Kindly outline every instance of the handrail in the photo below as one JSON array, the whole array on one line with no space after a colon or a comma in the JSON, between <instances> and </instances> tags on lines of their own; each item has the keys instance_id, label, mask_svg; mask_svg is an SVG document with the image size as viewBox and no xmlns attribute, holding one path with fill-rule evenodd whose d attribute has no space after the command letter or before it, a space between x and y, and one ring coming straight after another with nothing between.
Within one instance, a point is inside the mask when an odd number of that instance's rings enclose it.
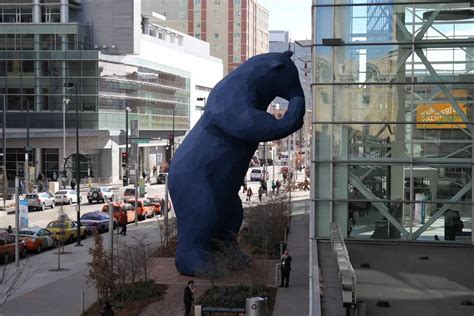
<instances>
[{"instance_id":1,"label":"handrail","mask_svg":"<svg viewBox=\"0 0 474 316\"><path fill-rule=\"evenodd\" d=\"M337 223L331 223L330 233L331 237L331 243L336 255L338 273L342 288L342 293L343 305L346 307L350 307L356 305L357 301L356 296L356 277L355 270L353 269L345 243L339 227Z\"/></svg>"}]
</instances>

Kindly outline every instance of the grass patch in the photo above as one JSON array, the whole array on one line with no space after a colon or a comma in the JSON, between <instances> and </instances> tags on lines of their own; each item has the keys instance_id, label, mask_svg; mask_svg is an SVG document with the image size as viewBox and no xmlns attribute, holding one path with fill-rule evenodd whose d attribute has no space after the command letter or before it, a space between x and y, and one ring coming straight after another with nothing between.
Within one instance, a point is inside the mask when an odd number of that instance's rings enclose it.
<instances>
[{"instance_id":1,"label":"grass patch","mask_svg":"<svg viewBox=\"0 0 474 316\"><path fill-rule=\"evenodd\" d=\"M125 284L122 290L114 296L111 304L116 316L139 316L149 305L162 299L167 289L167 285L158 284L153 281L141 281L139 282ZM83 316L93 316L100 315L103 305L97 302L96 302L83 313Z\"/></svg>"}]
</instances>

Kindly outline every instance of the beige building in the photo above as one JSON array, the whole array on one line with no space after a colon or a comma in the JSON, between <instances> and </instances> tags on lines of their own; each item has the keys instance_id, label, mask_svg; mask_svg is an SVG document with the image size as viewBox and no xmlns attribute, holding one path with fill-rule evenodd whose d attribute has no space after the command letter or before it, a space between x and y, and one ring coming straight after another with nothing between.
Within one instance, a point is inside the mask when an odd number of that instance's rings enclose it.
<instances>
[{"instance_id":1,"label":"beige building","mask_svg":"<svg viewBox=\"0 0 474 316\"><path fill-rule=\"evenodd\" d=\"M243 62L254 55L269 51L268 11L255 0L165 0L159 1L143 0L142 5L145 10L151 12L148 14L163 17L162 23L167 26L206 41L211 44L211 55L222 59L224 63L224 73L226 74L237 67Z\"/></svg>"}]
</instances>

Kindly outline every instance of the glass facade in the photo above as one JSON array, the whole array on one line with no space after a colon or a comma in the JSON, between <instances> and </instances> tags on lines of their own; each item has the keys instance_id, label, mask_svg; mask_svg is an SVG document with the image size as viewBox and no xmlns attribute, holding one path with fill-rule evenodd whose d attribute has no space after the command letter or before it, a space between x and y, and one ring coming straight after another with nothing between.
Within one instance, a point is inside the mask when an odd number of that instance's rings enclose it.
<instances>
[{"instance_id":1,"label":"glass facade","mask_svg":"<svg viewBox=\"0 0 474 316\"><path fill-rule=\"evenodd\" d=\"M90 136L92 141L81 147L81 152L90 156L96 177L109 177L113 171L100 164L100 160L111 159L112 151L105 148L100 138L107 134L103 131L113 131L107 137L122 134L125 129L125 108L130 107L129 120L139 120L139 130L151 138L168 137L172 130L179 136L184 134L190 127L190 73L132 55L102 54L99 48L103 47L92 43L94 36L92 27L84 22L81 2L69 2L63 6L59 0L0 0L0 105L2 110L5 105L7 134L19 129L25 130L29 126L31 135L41 132L48 132L48 136L32 139L31 146L38 150L30 163L49 178L63 170L62 153L62 144L57 141L63 127L63 106L65 110L65 126L69 129L75 128L78 120L81 132ZM24 162L19 153L24 154L22 139L17 137L16 142L7 142L7 172L10 180L23 168ZM147 24L142 30L146 34L157 37L156 31L164 31ZM182 36L170 36L170 41L182 42ZM76 121L76 108L80 116ZM121 136L119 142L124 142Z\"/></svg>"},{"instance_id":2,"label":"glass facade","mask_svg":"<svg viewBox=\"0 0 474 316\"><path fill-rule=\"evenodd\" d=\"M112 60L102 59L99 64L100 71L99 90L99 102L100 106L99 113L99 129L125 129L125 108L130 106L131 112L128 116L130 120L139 120L139 130L168 130L184 131L190 129L190 85L189 74L170 69L163 70L159 65L147 65L137 62L131 65L114 63Z\"/></svg>"},{"instance_id":3,"label":"glass facade","mask_svg":"<svg viewBox=\"0 0 474 316\"><path fill-rule=\"evenodd\" d=\"M337 221L348 237L386 239L433 240L471 241L473 212L472 172L474 69L474 21L470 1L315 0L313 7L313 167L315 230L317 236L329 236L329 222Z\"/></svg>"}]
</instances>

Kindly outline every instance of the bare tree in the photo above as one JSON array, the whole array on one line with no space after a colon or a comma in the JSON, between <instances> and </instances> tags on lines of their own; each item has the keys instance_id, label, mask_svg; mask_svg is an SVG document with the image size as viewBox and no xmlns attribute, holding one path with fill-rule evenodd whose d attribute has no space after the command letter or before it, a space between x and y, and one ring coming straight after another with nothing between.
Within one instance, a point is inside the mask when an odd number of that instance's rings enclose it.
<instances>
[{"instance_id":1,"label":"bare tree","mask_svg":"<svg viewBox=\"0 0 474 316\"><path fill-rule=\"evenodd\" d=\"M94 247L90 248L88 252L92 257L92 261L88 264L90 268L88 276L88 281L95 284L98 294L98 298L100 302L110 301L115 292L115 278L116 276L111 266L111 261L110 254L104 249L102 237L95 230L94 235Z\"/></svg>"},{"instance_id":2,"label":"bare tree","mask_svg":"<svg viewBox=\"0 0 474 316\"><path fill-rule=\"evenodd\" d=\"M20 262L20 267L14 267L13 264L7 264L6 261L0 271L0 306L3 306L30 278L37 269L33 270L31 265L28 259L26 259L22 262Z\"/></svg>"}]
</instances>

